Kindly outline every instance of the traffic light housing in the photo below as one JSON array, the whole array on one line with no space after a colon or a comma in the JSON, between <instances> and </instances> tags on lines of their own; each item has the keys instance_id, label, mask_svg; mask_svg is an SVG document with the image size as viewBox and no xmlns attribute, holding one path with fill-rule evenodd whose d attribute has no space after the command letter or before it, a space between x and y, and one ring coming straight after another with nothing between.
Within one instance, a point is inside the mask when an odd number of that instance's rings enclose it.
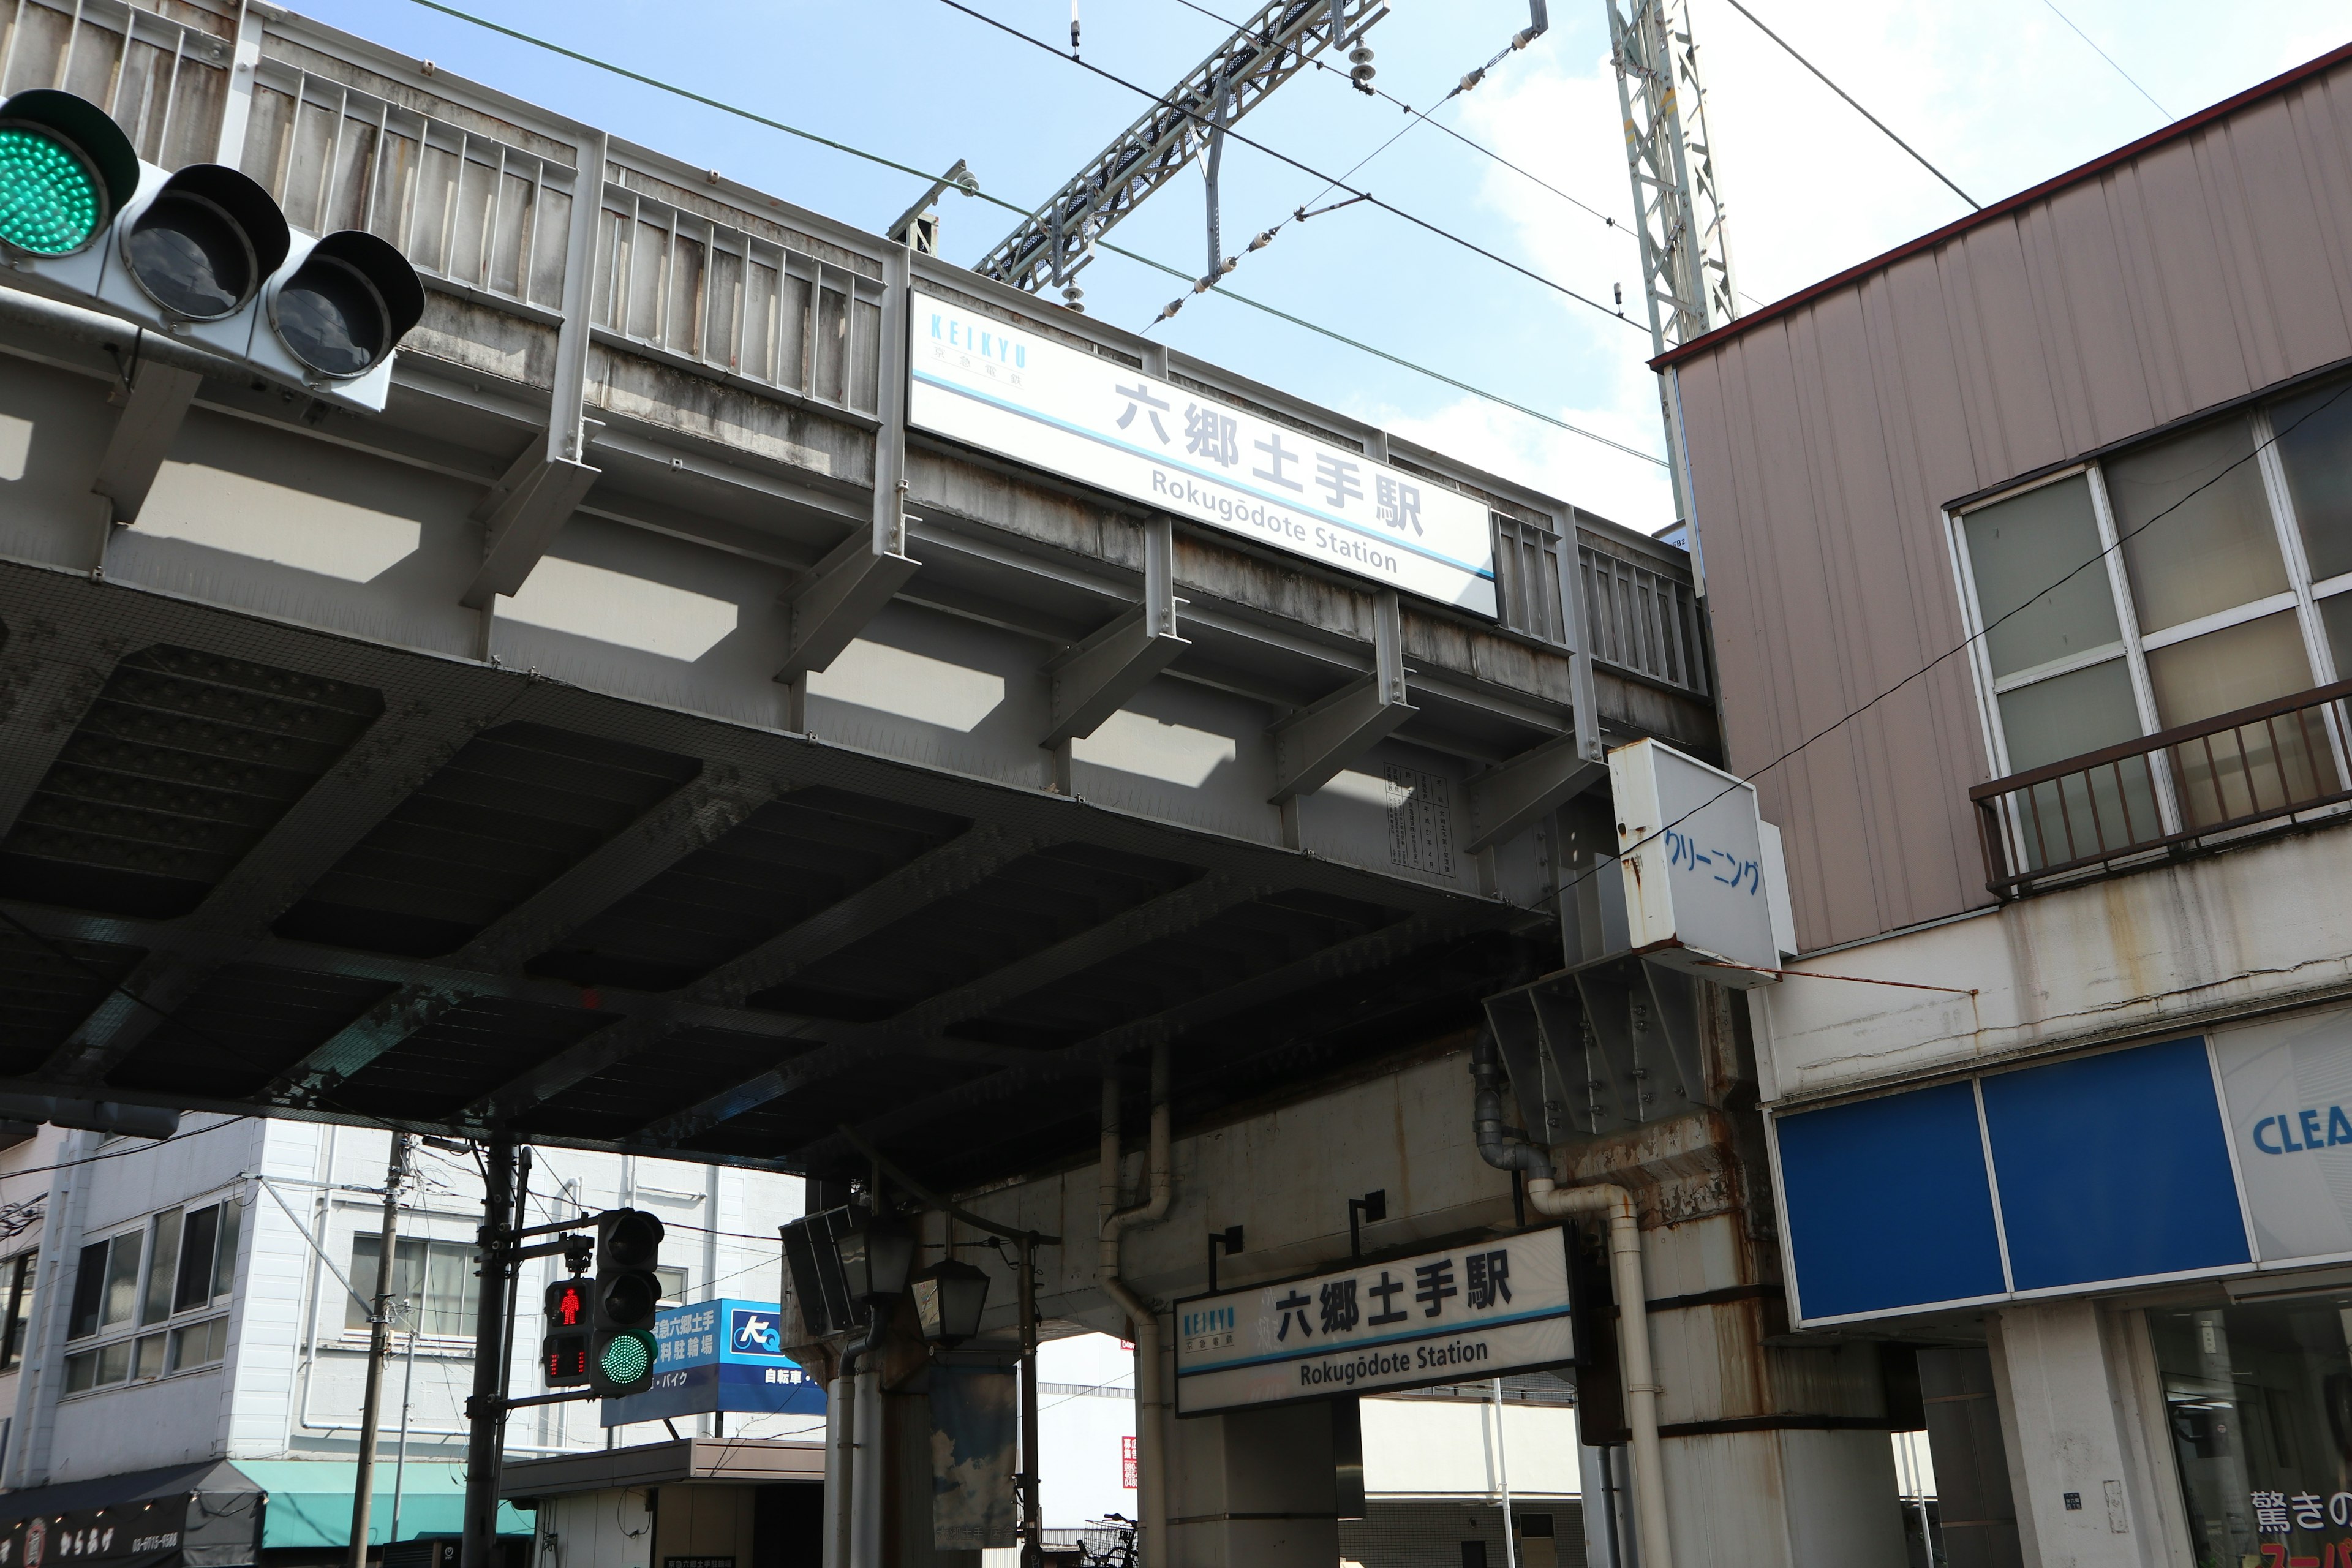
<instances>
[{"instance_id":1,"label":"traffic light housing","mask_svg":"<svg viewBox=\"0 0 2352 1568\"><path fill-rule=\"evenodd\" d=\"M99 107L65 91L40 88L0 101L0 264L44 291L184 341L323 401L365 412L380 412L387 401L394 349L423 313L424 293L414 270L394 247L365 231L343 231L315 239L293 232L268 190L236 169L196 163L173 173L140 160L123 131Z\"/></svg>"},{"instance_id":2,"label":"traffic light housing","mask_svg":"<svg viewBox=\"0 0 2352 1568\"><path fill-rule=\"evenodd\" d=\"M650 1387L658 1351L653 1330L662 1289L655 1269L665 1228L657 1216L631 1208L598 1215L588 1381L600 1395L611 1398L641 1393Z\"/></svg>"},{"instance_id":3,"label":"traffic light housing","mask_svg":"<svg viewBox=\"0 0 2352 1568\"><path fill-rule=\"evenodd\" d=\"M588 1368L593 1332L593 1287L590 1281L576 1276L549 1286L545 1295L546 1324L542 1341L541 1363L548 1387L585 1384L590 1382Z\"/></svg>"}]
</instances>

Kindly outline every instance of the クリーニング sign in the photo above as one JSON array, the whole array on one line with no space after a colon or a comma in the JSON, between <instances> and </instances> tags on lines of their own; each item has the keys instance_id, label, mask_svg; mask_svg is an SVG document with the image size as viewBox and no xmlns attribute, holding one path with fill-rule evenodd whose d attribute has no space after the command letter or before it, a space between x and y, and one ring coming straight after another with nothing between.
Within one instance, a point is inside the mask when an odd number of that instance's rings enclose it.
<instances>
[{"instance_id":1,"label":"\u30af\u30ea\u30fc\u30cb\u30f3\u30b0 sign","mask_svg":"<svg viewBox=\"0 0 2352 1568\"><path fill-rule=\"evenodd\" d=\"M1176 1302L1176 1407L1178 1415L1482 1379L1567 1363L1575 1360L1567 1229L1549 1227L1412 1257L1354 1266L1300 1279Z\"/></svg>"},{"instance_id":2,"label":"\u30af\u30ea\u30fc\u30cb\u30f3\u30b0 sign","mask_svg":"<svg viewBox=\"0 0 2352 1568\"><path fill-rule=\"evenodd\" d=\"M1361 578L1489 616L1497 614L1491 524L1484 503L1339 445L917 290L913 297L909 423Z\"/></svg>"}]
</instances>

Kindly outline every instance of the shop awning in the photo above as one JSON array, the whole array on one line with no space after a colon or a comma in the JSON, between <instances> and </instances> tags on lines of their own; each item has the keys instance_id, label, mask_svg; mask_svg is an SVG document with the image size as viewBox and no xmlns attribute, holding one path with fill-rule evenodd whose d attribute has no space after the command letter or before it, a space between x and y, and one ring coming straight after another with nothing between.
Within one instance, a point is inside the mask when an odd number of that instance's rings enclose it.
<instances>
[{"instance_id":1,"label":"shop awning","mask_svg":"<svg viewBox=\"0 0 2352 1568\"><path fill-rule=\"evenodd\" d=\"M270 1549L296 1547L348 1547L356 1463L327 1460L237 1460L234 1466L268 1496L261 1545ZM464 1465L411 1460L401 1478L398 1539L461 1533L463 1526ZM382 1458L375 1468L370 1535L372 1544L385 1542L392 1522L394 1465ZM501 1502L498 1528L501 1534L530 1534L533 1527L528 1516ZM25 1568L21 1564L0 1563L0 1568Z\"/></svg>"},{"instance_id":2,"label":"shop awning","mask_svg":"<svg viewBox=\"0 0 2352 1568\"><path fill-rule=\"evenodd\" d=\"M263 1487L225 1461L209 1460L18 1490L0 1496L0 1568L240 1568L257 1562L264 1508Z\"/></svg>"}]
</instances>

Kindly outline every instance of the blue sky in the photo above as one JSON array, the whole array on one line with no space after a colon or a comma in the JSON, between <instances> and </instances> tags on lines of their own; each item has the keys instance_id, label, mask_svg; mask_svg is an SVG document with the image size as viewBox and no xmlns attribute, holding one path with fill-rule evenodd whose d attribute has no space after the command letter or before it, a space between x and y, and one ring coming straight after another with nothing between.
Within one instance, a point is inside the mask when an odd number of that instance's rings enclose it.
<instances>
[{"instance_id":1,"label":"blue sky","mask_svg":"<svg viewBox=\"0 0 2352 1568\"><path fill-rule=\"evenodd\" d=\"M476 14L920 168L967 160L990 195L1033 207L1142 110L1144 99L933 1L458 0ZM2252 27L2188 0L2062 0L2067 17L2117 62L2107 63L2043 0L1892 0L1875 8L1751 0L1747 5L1984 204L2160 127L2164 116L2116 68L2179 116L2352 38L2341 4L2275 0ZM1290 226L1227 279L1232 289L1639 448L1661 451L1646 329L1629 326L1363 204ZM1418 126L1362 168L1354 184L1592 298L1639 297L1629 190L1601 0L1552 0L1552 31L1434 116L1620 223L1615 228L1428 126ZM1741 292L1768 301L1961 215L1961 203L1719 0L1690 0ZM628 82L402 0L309 0L308 15L844 220L878 229L919 194L912 179ZM1152 330L1178 348L1381 424L1645 530L1672 521L1663 470L1212 295ZM1398 0L1371 34L1381 88L1425 109L1528 23L1525 0ZM1307 73L1242 122L1245 133L1323 173L1340 174L1408 122L1395 106L1357 94L1333 73ZM1082 0L1086 58L1158 92L1208 52L1227 29L1180 0ZM1322 181L1238 142L1226 150L1221 181L1227 251L1320 192ZM1114 232L1115 242L1197 274L1205 263L1200 179L1188 173ZM1108 254L1084 275L1088 311L1140 331L1183 286ZM943 253L968 264L1003 237L1013 220L1000 209L950 195L943 206ZM1024 32L1066 44L1068 0L965 0ZM1238 18L1239 0L1197 0L1209 11Z\"/></svg>"}]
</instances>

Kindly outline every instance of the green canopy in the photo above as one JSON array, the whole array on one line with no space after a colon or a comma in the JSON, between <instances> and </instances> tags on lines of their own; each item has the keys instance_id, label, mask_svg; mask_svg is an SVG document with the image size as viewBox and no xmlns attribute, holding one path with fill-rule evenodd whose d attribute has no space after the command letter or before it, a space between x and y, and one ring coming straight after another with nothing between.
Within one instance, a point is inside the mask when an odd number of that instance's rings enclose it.
<instances>
[{"instance_id":1,"label":"green canopy","mask_svg":"<svg viewBox=\"0 0 2352 1568\"><path fill-rule=\"evenodd\" d=\"M268 1494L262 1542L263 1548L347 1548L357 1463L334 1460L239 1460L232 1465ZM459 1463L411 1461L405 1467L401 1486L399 1540L408 1540L421 1534L451 1535L462 1532L465 1467ZM370 1535L372 1544L385 1542L392 1519L394 1465L381 1458L375 1467ZM529 1535L533 1528L527 1515L503 1501L497 1519L499 1534Z\"/></svg>"}]
</instances>

